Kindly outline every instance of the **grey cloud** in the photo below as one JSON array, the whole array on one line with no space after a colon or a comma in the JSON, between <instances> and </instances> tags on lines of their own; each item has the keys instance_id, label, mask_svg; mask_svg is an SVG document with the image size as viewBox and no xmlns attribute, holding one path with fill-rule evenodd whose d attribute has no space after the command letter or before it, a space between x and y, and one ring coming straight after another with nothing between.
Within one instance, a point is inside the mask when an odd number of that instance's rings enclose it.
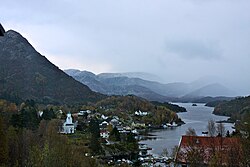
<instances>
[{"instance_id":1,"label":"grey cloud","mask_svg":"<svg viewBox=\"0 0 250 167\"><path fill-rule=\"evenodd\" d=\"M221 53L222 55L220 48L216 44L211 42L207 42L192 40L175 40L171 41L167 41L166 44L166 48L167 52L169 52L179 56L186 59L200 59L209 60L216 59L216 60L221 58Z\"/></svg>"},{"instance_id":2,"label":"grey cloud","mask_svg":"<svg viewBox=\"0 0 250 167\"><path fill-rule=\"evenodd\" d=\"M241 87L249 91L250 79L246 77L250 69L249 45L250 41L250 19L249 15L250 7L250 1L242 0L235 1L221 0L159 0L155 1L149 0L127 0L123 1L111 0L81 0L83 1L75 0L10 0L0 4L0 20L6 30L11 29L17 30L27 38L37 50L43 54L61 68L78 68L82 70L90 70L94 72L132 72L137 71L153 73L161 76L167 81L179 81L188 82L203 76L216 74L221 78L226 78L227 82L236 88Z\"/></svg>"}]
</instances>

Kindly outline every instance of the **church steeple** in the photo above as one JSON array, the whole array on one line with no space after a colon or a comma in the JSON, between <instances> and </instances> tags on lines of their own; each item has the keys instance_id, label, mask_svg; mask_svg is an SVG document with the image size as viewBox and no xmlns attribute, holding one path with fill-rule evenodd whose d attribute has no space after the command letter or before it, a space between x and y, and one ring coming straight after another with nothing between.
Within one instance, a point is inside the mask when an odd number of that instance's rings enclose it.
<instances>
[{"instance_id":1,"label":"church steeple","mask_svg":"<svg viewBox=\"0 0 250 167\"><path fill-rule=\"evenodd\" d=\"M66 124L72 124L73 122L72 121L72 117L70 111L67 115L66 122Z\"/></svg>"},{"instance_id":2,"label":"church steeple","mask_svg":"<svg viewBox=\"0 0 250 167\"><path fill-rule=\"evenodd\" d=\"M63 131L60 133L71 134L69 133L74 133L75 132L75 128L74 124L72 120L72 116L70 112L68 114L67 112L67 117L64 123L62 129L63 127Z\"/></svg>"}]
</instances>

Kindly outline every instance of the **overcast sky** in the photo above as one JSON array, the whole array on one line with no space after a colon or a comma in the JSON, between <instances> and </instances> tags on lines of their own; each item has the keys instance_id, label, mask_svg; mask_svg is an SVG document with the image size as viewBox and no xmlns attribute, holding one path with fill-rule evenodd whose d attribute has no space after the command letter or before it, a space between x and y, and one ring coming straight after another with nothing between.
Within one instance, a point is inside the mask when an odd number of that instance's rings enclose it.
<instances>
[{"instance_id":1,"label":"overcast sky","mask_svg":"<svg viewBox=\"0 0 250 167\"><path fill-rule=\"evenodd\" d=\"M244 0L97 0L12 0L0 0L0 21L6 30L11 29L18 31L42 54L61 69L74 68L91 71L95 73L108 72L148 72L158 75L166 82L190 82L205 76L214 76L216 81L220 82L242 94L250 94L250 0Z\"/></svg>"}]
</instances>

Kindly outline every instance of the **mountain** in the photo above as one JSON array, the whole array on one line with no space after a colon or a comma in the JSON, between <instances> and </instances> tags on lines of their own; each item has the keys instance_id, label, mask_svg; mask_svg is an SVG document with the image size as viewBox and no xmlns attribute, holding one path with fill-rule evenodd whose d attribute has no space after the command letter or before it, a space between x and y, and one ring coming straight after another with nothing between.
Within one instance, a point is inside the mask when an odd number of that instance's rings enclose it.
<instances>
[{"instance_id":1,"label":"mountain","mask_svg":"<svg viewBox=\"0 0 250 167\"><path fill-rule=\"evenodd\" d=\"M154 81L145 80L140 78L131 78L124 75L120 73L104 73L97 75L87 71L81 71L73 69L69 69L64 71L66 72L66 73L82 83L87 85L93 90L97 92L99 92L110 95L122 95L133 94L144 98L151 97L151 98L148 99L154 99L153 97L155 97L159 99L166 99L168 95L169 96L177 96L182 93L181 92L177 92L182 90L181 85L182 87L182 83L161 84L161 83ZM174 87L178 87L178 89L176 88ZM144 94L144 96L140 95ZM139 88L139 90L136 89Z\"/></svg>"},{"instance_id":2,"label":"mountain","mask_svg":"<svg viewBox=\"0 0 250 167\"><path fill-rule=\"evenodd\" d=\"M137 78L130 78L117 74L104 74L96 75L90 72L86 71L81 71L73 69L72 69L65 70L66 73L84 84L88 85L93 91L98 92L109 95L134 95L150 100L164 101L168 101L167 97L160 95L148 88L143 86L141 86L143 82L147 82L151 83L153 81L145 81L141 79ZM116 77L119 76L121 77Z\"/></svg>"},{"instance_id":3,"label":"mountain","mask_svg":"<svg viewBox=\"0 0 250 167\"><path fill-rule=\"evenodd\" d=\"M213 96L211 97L218 96L229 95L232 91L223 86L219 84L214 83L211 84L201 80L190 83L186 83L180 82L164 84L159 82L146 80L141 78L137 78L129 77L125 75L127 73L104 73L97 75L93 73L87 71L83 71L72 69L68 69L70 70L65 70L65 72L84 84L88 85L93 91L99 92L104 94L113 95L126 95L131 94L145 98L149 100L156 101L162 101L160 102L169 101L174 101L176 102L181 101L190 102L195 101L206 96Z\"/></svg>"},{"instance_id":4,"label":"mountain","mask_svg":"<svg viewBox=\"0 0 250 167\"><path fill-rule=\"evenodd\" d=\"M135 78L139 78L144 80L153 81L162 81L162 79L158 76L150 73L140 72L128 72L126 73L104 73L98 74L99 77L106 78L122 77Z\"/></svg>"},{"instance_id":5,"label":"mountain","mask_svg":"<svg viewBox=\"0 0 250 167\"><path fill-rule=\"evenodd\" d=\"M0 98L3 98L16 101L20 101L28 99L32 99L41 103L80 103L90 101L95 101L103 98L105 96L98 93L93 92L86 86L69 76L52 63L47 59L35 50L31 44L20 34L12 30L10 30L6 32L5 31L4 36L0 36Z\"/></svg>"},{"instance_id":6,"label":"mountain","mask_svg":"<svg viewBox=\"0 0 250 167\"><path fill-rule=\"evenodd\" d=\"M233 96L235 95L235 91L234 93L233 91L218 83L211 83L213 84L209 84L202 87L185 95L186 96L191 97L208 96L216 97L217 96Z\"/></svg>"}]
</instances>

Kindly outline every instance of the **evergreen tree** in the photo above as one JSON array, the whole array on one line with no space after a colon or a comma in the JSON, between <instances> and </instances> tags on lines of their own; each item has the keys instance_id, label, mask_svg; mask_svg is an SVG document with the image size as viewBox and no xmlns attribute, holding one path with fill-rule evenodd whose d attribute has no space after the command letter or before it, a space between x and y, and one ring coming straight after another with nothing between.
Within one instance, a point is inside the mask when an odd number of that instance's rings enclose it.
<instances>
[{"instance_id":1,"label":"evergreen tree","mask_svg":"<svg viewBox=\"0 0 250 167\"><path fill-rule=\"evenodd\" d=\"M120 141L121 140L119 131L118 131L116 127L114 127L110 134L109 139L113 141Z\"/></svg>"},{"instance_id":2,"label":"evergreen tree","mask_svg":"<svg viewBox=\"0 0 250 167\"><path fill-rule=\"evenodd\" d=\"M128 133L127 136L127 142L130 143L136 143L137 142L133 133Z\"/></svg>"},{"instance_id":3,"label":"evergreen tree","mask_svg":"<svg viewBox=\"0 0 250 167\"><path fill-rule=\"evenodd\" d=\"M98 121L95 119L91 119L90 123L89 124L89 130L91 134L90 147L91 151L92 149L92 154L96 155L97 154L101 153L101 148L102 150L99 139L100 137L100 129Z\"/></svg>"},{"instance_id":4,"label":"evergreen tree","mask_svg":"<svg viewBox=\"0 0 250 167\"><path fill-rule=\"evenodd\" d=\"M40 121L37 114L37 110L35 106L35 104L33 100L29 100L31 101L26 101L26 102L22 107L21 111L17 114L13 114L11 120L10 119L11 124L15 127L21 128L25 128L33 130L37 129Z\"/></svg>"},{"instance_id":5,"label":"evergreen tree","mask_svg":"<svg viewBox=\"0 0 250 167\"><path fill-rule=\"evenodd\" d=\"M102 152L102 148L100 143L99 138L98 138L94 135L92 133L90 141L90 148L92 152L93 155L96 155L101 153Z\"/></svg>"},{"instance_id":6,"label":"evergreen tree","mask_svg":"<svg viewBox=\"0 0 250 167\"><path fill-rule=\"evenodd\" d=\"M97 138L101 137L100 136L100 129L98 121L95 119L91 119L89 125L89 130L91 134Z\"/></svg>"},{"instance_id":7,"label":"evergreen tree","mask_svg":"<svg viewBox=\"0 0 250 167\"><path fill-rule=\"evenodd\" d=\"M42 119L49 120L56 118L56 115L52 108L50 110L48 109L43 110Z\"/></svg>"}]
</instances>

